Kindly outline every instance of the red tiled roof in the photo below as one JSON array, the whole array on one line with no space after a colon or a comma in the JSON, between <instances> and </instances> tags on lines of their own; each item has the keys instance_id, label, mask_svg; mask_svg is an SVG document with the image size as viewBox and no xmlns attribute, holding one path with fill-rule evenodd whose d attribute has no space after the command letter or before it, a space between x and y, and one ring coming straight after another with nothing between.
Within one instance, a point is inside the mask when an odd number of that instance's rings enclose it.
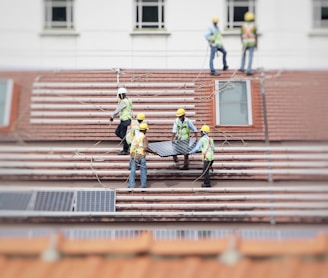
<instances>
[{"instance_id":1,"label":"red tiled roof","mask_svg":"<svg viewBox=\"0 0 328 278\"><path fill-rule=\"evenodd\" d=\"M0 77L7 78L13 78L20 89L18 116L10 131L0 133L1 140L44 141L72 141L109 140L117 142L112 125L109 127L108 117L114 110L116 103L115 91L116 85L116 73L112 71L77 71L0 72ZM252 80L253 116L254 124L250 127L214 127L214 83L216 79L225 80L243 80L246 76L232 71L226 71L219 77L213 77L208 75L207 71L173 70L160 70L142 71L124 70L120 77L120 84L130 86L130 96L134 101L136 113L140 110L148 114L151 127L148 136L154 140L164 140L170 136L176 105L185 106L198 127L203 123L211 124L213 136L218 140L226 140L233 142L256 140L265 141L265 136L263 117L263 107L261 89L261 78L259 73L248 79ZM328 71L283 71L275 72L265 72L264 90L266 97L266 105L270 141L319 141L328 140L328 131L327 127L328 117L328 97L326 93L328 82ZM72 107L65 110L71 114L71 120L76 119L75 123L60 123L60 110L63 116L66 111L57 107L66 103ZM42 111L40 104L58 106ZM157 122L166 118L167 122ZM49 113L57 111L53 116ZM79 88L77 84L85 85ZM50 121L59 121L57 124Z\"/></svg>"}]
</instances>

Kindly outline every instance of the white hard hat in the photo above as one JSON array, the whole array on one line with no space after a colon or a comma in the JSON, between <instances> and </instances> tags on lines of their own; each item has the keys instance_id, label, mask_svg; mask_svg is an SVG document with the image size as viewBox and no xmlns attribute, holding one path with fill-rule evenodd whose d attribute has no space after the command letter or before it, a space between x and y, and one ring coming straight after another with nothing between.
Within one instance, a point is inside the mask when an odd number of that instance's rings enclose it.
<instances>
[{"instance_id":1,"label":"white hard hat","mask_svg":"<svg viewBox=\"0 0 328 278\"><path fill-rule=\"evenodd\" d=\"M118 90L117 96L118 94L118 96L122 94L127 94L127 89L123 87L120 87Z\"/></svg>"}]
</instances>

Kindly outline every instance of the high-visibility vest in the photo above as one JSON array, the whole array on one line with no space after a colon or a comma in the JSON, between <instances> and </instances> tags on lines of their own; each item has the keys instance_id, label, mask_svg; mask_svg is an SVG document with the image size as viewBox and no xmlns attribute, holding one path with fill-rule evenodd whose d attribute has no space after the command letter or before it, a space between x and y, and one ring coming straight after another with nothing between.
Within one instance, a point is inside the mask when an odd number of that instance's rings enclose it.
<instances>
[{"instance_id":1,"label":"high-visibility vest","mask_svg":"<svg viewBox=\"0 0 328 278\"><path fill-rule=\"evenodd\" d=\"M203 160L209 161L213 161L214 159L214 152L212 148L213 143L214 145L213 139L209 137L206 135L205 135L199 140L202 142L202 146L201 150L202 154L202 160L205 161Z\"/></svg>"},{"instance_id":2,"label":"high-visibility vest","mask_svg":"<svg viewBox=\"0 0 328 278\"><path fill-rule=\"evenodd\" d=\"M121 121L125 121L131 119L132 117L132 101L130 99L126 98L122 99L121 101L125 102L126 106L125 108L120 111L119 116L120 114L120 119Z\"/></svg>"},{"instance_id":3,"label":"high-visibility vest","mask_svg":"<svg viewBox=\"0 0 328 278\"><path fill-rule=\"evenodd\" d=\"M256 45L256 27L254 23L252 22L247 22L243 24L241 29L242 31L242 38L243 46L246 47L251 47Z\"/></svg>"},{"instance_id":4,"label":"high-visibility vest","mask_svg":"<svg viewBox=\"0 0 328 278\"><path fill-rule=\"evenodd\" d=\"M211 45L216 46L222 46L222 39L221 32L220 32L218 27L212 26L211 29L210 41L212 41Z\"/></svg>"},{"instance_id":5,"label":"high-visibility vest","mask_svg":"<svg viewBox=\"0 0 328 278\"><path fill-rule=\"evenodd\" d=\"M133 138L138 131L139 133L139 122L137 120L133 120L127 130L126 137L126 139L125 137L127 143L130 144L131 144L131 143L133 139Z\"/></svg>"},{"instance_id":6,"label":"high-visibility vest","mask_svg":"<svg viewBox=\"0 0 328 278\"><path fill-rule=\"evenodd\" d=\"M144 142L145 134L142 132L137 132L133 138L130 149L130 154L133 155L133 154L145 156L146 153L144 149Z\"/></svg>"},{"instance_id":7,"label":"high-visibility vest","mask_svg":"<svg viewBox=\"0 0 328 278\"><path fill-rule=\"evenodd\" d=\"M190 131L188 123L189 120L186 118L185 117L183 124L179 118L176 119L177 129L177 136L176 136L178 140L186 140L190 138Z\"/></svg>"}]
</instances>

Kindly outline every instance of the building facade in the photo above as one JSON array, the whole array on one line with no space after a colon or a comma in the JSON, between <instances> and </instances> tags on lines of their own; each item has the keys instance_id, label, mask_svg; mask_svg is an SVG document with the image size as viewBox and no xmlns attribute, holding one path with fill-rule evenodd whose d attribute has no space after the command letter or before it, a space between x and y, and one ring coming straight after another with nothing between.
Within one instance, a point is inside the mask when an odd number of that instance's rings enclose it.
<instances>
[{"instance_id":1,"label":"building facade","mask_svg":"<svg viewBox=\"0 0 328 278\"><path fill-rule=\"evenodd\" d=\"M0 21L0 69L101 69L118 68L141 69L208 69L209 48L204 36L213 16L219 16L219 26L222 32L224 45L228 52L228 62L230 69L238 69L241 58L240 27L246 10L254 12L259 35L259 41L253 64L255 68L276 69L328 69L328 3L324 0L209 0L198 1L178 0L126 0L116 1L96 0L92 1L74 0L31 0L27 1L11 0L1 0L0 5L1 14ZM216 66L221 67L220 59L216 59Z\"/></svg>"}]
</instances>

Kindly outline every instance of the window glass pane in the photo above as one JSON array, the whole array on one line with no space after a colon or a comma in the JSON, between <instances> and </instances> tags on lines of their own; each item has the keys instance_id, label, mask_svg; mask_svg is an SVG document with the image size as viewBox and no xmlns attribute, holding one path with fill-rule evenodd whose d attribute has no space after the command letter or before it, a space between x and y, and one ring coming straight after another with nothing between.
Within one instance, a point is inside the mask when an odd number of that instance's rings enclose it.
<instances>
[{"instance_id":1,"label":"window glass pane","mask_svg":"<svg viewBox=\"0 0 328 278\"><path fill-rule=\"evenodd\" d=\"M5 124L4 123L5 107L6 101L6 95L7 87L6 82L2 81L0 81L0 126Z\"/></svg>"},{"instance_id":2,"label":"window glass pane","mask_svg":"<svg viewBox=\"0 0 328 278\"><path fill-rule=\"evenodd\" d=\"M237 22L243 22L244 20L244 14L249 10L248 7L235 7L234 10L234 21Z\"/></svg>"},{"instance_id":3,"label":"window glass pane","mask_svg":"<svg viewBox=\"0 0 328 278\"><path fill-rule=\"evenodd\" d=\"M164 23L164 8L163 5L161 11L162 13L161 18L162 16L161 20L161 23ZM162 27L164 27L163 24Z\"/></svg>"},{"instance_id":4,"label":"window glass pane","mask_svg":"<svg viewBox=\"0 0 328 278\"><path fill-rule=\"evenodd\" d=\"M219 104L217 107L219 115L219 125L249 125L250 123L248 112L247 89L247 85L245 81L229 82L229 83L220 81L219 84L219 92L218 96L219 100Z\"/></svg>"},{"instance_id":5,"label":"window glass pane","mask_svg":"<svg viewBox=\"0 0 328 278\"><path fill-rule=\"evenodd\" d=\"M5 80L0 80L0 126L6 126L9 124L9 120L11 105L12 91L11 93L12 87L12 82Z\"/></svg>"},{"instance_id":6,"label":"window glass pane","mask_svg":"<svg viewBox=\"0 0 328 278\"><path fill-rule=\"evenodd\" d=\"M142 20L144 22L158 22L158 8L156 7L143 7Z\"/></svg>"},{"instance_id":7,"label":"window glass pane","mask_svg":"<svg viewBox=\"0 0 328 278\"><path fill-rule=\"evenodd\" d=\"M64 7L55 7L57 8L53 8L52 15L52 20L54 21L65 22L67 20L66 13L66 8Z\"/></svg>"},{"instance_id":8,"label":"window glass pane","mask_svg":"<svg viewBox=\"0 0 328 278\"><path fill-rule=\"evenodd\" d=\"M328 7L323 7L321 10L321 19L324 20L328 20Z\"/></svg>"}]
</instances>

